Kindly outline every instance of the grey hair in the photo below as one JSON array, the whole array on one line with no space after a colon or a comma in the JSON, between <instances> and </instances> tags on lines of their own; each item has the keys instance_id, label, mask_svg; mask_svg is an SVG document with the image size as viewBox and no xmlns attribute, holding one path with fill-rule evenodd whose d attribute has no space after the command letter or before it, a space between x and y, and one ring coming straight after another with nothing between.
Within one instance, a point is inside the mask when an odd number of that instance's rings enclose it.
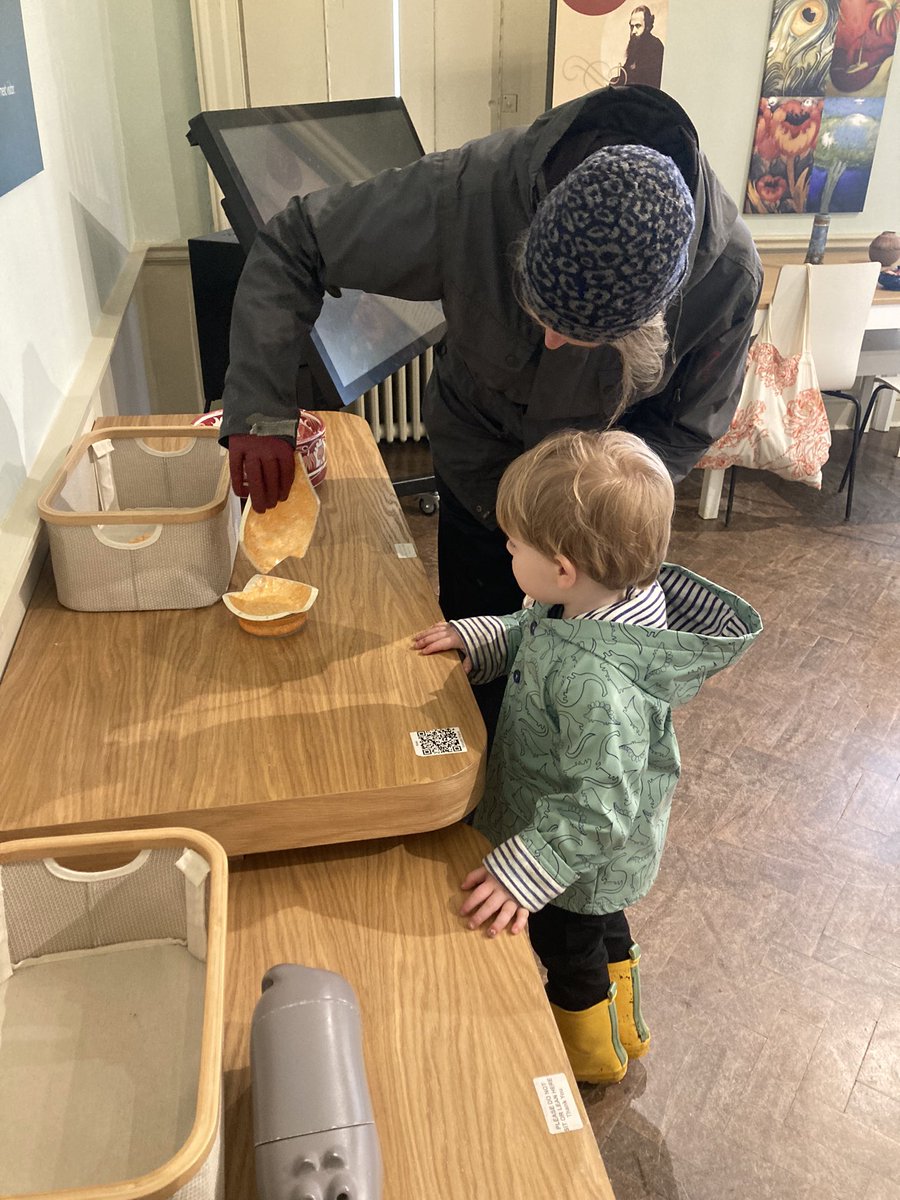
<instances>
[{"instance_id":1,"label":"grey hair","mask_svg":"<svg viewBox=\"0 0 900 1200\"><path fill-rule=\"evenodd\" d=\"M601 339L596 346L608 345L618 353L622 376L620 393L616 407L609 419L607 428L611 428L623 413L633 402L652 393L663 375L669 340L663 313L659 312L639 328L617 339ZM512 246L514 295L521 308L537 323L541 324L525 303L522 282L528 230L525 230Z\"/></svg>"},{"instance_id":2,"label":"grey hair","mask_svg":"<svg viewBox=\"0 0 900 1200\"><path fill-rule=\"evenodd\" d=\"M609 422L611 427L630 404L641 397L652 394L662 377L669 341L663 313L658 313L636 330L608 343L619 355L622 374L622 387L618 405Z\"/></svg>"}]
</instances>

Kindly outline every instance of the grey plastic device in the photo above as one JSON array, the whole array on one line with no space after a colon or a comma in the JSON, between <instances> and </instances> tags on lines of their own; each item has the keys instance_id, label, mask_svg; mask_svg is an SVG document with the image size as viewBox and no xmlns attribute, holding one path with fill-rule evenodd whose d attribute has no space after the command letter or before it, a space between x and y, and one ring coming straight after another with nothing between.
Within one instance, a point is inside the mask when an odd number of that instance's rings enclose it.
<instances>
[{"instance_id":1,"label":"grey plastic device","mask_svg":"<svg viewBox=\"0 0 900 1200\"><path fill-rule=\"evenodd\" d=\"M262 995L255 1008L251 1025L250 1063L257 1188L260 1200L380 1200L382 1189L381 1154L365 1075L359 1005L351 985L339 974L293 964L280 964L269 969L262 979Z\"/></svg>"}]
</instances>

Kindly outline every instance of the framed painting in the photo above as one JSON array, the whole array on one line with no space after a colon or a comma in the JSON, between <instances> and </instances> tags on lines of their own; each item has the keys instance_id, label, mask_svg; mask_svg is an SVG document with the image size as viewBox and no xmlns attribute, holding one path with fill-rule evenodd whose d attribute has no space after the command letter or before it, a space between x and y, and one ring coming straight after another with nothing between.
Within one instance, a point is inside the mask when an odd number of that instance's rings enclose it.
<instances>
[{"instance_id":1,"label":"framed painting","mask_svg":"<svg viewBox=\"0 0 900 1200\"><path fill-rule=\"evenodd\" d=\"M863 210L900 23L900 0L774 0L768 45L743 211L751 213L859 212Z\"/></svg>"},{"instance_id":2,"label":"framed painting","mask_svg":"<svg viewBox=\"0 0 900 1200\"><path fill-rule=\"evenodd\" d=\"M650 0L644 4L637 4L630 0L551 0L547 93L547 106L551 107L603 86L637 83L660 88L667 32L668 0Z\"/></svg>"}]
</instances>

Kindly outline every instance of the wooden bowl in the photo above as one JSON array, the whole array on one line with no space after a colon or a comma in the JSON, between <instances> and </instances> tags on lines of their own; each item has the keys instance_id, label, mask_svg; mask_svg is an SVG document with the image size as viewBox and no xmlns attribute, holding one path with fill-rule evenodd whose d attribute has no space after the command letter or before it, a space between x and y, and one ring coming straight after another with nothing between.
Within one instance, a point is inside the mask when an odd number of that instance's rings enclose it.
<instances>
[{"instance_id":1,"label":"wooden bowl","mask_svg":"<svg viewBox=\"0 0 900 1200\"><path fill-rule=\"evenodd\" d=\"M260 637L281 637L296 632L305 623L308 613L318 594L318 590L302 582L258 574L249 579L242 591L225 593L222 597L223 603L234 615L243 631Z\"/></svg>"},{"instance_id":2,"label":"wooden bowl","mask_svg":"<svg viewBox=\"0 0 900 1200\"><path fill-rule=\"evenodd\" d=\"M293 633L300 629L307 620L307 613L292 613L280 618L268 621L252 620L238 617L238 623L243 630L258 637L282 637Z\"/></svg>"}]
</instances>

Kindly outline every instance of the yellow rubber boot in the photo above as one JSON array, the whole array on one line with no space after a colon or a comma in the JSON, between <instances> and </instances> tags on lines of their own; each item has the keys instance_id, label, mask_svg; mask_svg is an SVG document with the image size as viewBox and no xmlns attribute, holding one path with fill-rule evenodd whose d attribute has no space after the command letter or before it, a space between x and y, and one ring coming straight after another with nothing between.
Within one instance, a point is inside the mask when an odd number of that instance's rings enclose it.
<instances>
[{"instance_id":1,"label":"yellow rubber boot","mask_svg":"<svg viewBox=\"0 0 900 1200\"><path fill-rule=\"evenodd\" d=\"M611 981L616 985L615 1003L620 1039L629 1059L639 1058L648 1051L650 1043L650 1033L642 1017L639 967L640 947L635 943L630 950L628 960L609 964L608 968Z\"/></svg>"},{"instance_id":2,"label":"yellow rubber boot","mask_svg":"<svg viewBox=\"0 0 900 1200\"><path fill-rule=\"evenodd\" d=\"M585 1010L574 1012L562 1009L551 1003L551 1007L575 1077L579 1082L609 1084L619 1082L626 1074L628 1057L619 1039L615 998L616 985L612 983L607 999Z\"/></svg>"}]
</instances>

